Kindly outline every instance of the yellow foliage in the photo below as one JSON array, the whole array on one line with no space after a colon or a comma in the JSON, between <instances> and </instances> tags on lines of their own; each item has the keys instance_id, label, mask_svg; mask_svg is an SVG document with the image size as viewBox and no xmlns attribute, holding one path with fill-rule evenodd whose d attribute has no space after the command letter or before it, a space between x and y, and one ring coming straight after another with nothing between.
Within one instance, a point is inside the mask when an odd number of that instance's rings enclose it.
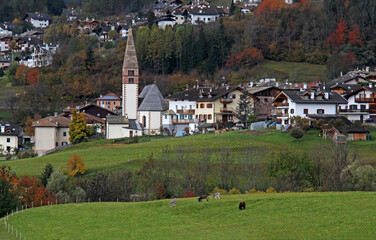
<instances>
[{"instance_id":1,"label":"yellow foliage","mask_svg":"<svg viewBox=\"0 0 376 240\"><path fill-rule=\"evenodd\" d=\"M241 193L238 189L234 188L232 188L229 192L229 194L241 194Z\"/></svg>"},{"instance_id":2,"label":"yellow foliage","mask_svg":"<svg viewBox=\"0 0 376 240\"><path fill-rule=\"evenodd\" d=\"M257 190L253 187L253 188L246 192L246 194L252 194L261 193L265 193L265 192Z\"/></svg>"},{"instance_id":3,"label":"yellow foliage","mask_svg":"<svg viewBox=\"0 0 376 240\"><path fill-rule=\"evenodd\" d=\"M67 164L67 167L68 173L72 175L73 176L84 174L87 168L86 168L85 164L82 160L82 157L77 155L73 155L70 159Z\"/></svg>"},{"instance_id":4,"label":"yellow foliage","mask_svg":"<svg viewBox=\"0 0 376 240\"><path fill-rule=\"evenodd\" d=\"M314 192L314 188L312 187L304 189L304 192Z\"/></svg>"},{"instance_id":5,"label":"yellow foliage","mask_svg":"<svg viewBox=\"0 0 376 240\"><path fill-rule=\"evenodd\" d=\"M273 187L269 187L266 191L266 193L276 193L277 192Z\"/></svg>"}]
</instances>

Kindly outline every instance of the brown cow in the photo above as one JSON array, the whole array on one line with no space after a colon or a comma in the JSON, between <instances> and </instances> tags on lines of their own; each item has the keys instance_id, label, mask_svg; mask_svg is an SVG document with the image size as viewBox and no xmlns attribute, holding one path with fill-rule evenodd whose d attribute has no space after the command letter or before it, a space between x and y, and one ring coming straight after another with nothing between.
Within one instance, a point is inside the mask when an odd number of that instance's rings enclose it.
<instances>
[{"instance_id":1,"label":"brown cow","mask_svg":"<svg viewBox=\"0 0 376 240\"><path fill-rule=\"evenodd\" d=\"M243 200L243 202L240 202L239 207L240 210L246 209L246 204Z\"/></svg>"},{"instance_id":2,"label":"brown cow","mask_svg":"<svg viewBox=\"0 0 376 240\"><path fill-rule=\"evenodd\" d=\"M203 199L206 199L208 202L208 196L206 195L202 195L198 198L198 202L202 202Z\"/></svg>"}]
</instances>

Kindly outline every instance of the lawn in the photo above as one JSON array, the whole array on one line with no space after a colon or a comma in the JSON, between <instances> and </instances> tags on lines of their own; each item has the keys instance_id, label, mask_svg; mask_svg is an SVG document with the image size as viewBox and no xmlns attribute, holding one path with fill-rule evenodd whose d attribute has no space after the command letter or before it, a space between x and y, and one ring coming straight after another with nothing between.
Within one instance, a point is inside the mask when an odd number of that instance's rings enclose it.
<instances>
[{"instance_id":1,"label":"lawn","mask_svg":"<svg viewBox=\"0 0 376 240\"><path fill-rule=\"evenodd\" d=\"M43 157L6 161L2 162L16 171L19 176L26 174L31 175L38 175L47 163L51 163L55 168L59 168L65 170L67 161L75 154L82 156L82 160L86 163L88 174L104 170L127 169L139 169L152 153L155 158L161 154L162 148L168 146L174 150L178 149L181 146L186 146L189 151L193 151L203 149L209 149L215 153L220 152L223 147L230 148L232 153L235 157L240 154L244 154L244 148L249 147L264 147L273 151L284 149L301 150L307 150L321 143L327 143L327 141L319 137L316 131L312 131L300 140L295 140L287 133L282 133L279 131L261 131L248 134L240 132L230 132L219 135L209 134L190 136L182 138L166 138L144 143L130 144L113 143L113 140L109 140L99 139L76 145L72 147Z\"/></svg>"},{"instance_id":2,"label":"lawn","mask_svg":"<svg viewBox=\"0 0 376 240\"><path fill-rule=\"evenodd\" d=\"M376 239L376 229L373 225L376 221L376 212L375 203L376 193L362 192L351 192L333 193L326 193L299 193L255 194L224 196L219 200L211 200L198 203L196 198L184 199L178 199L177 206L170 209L169 200L134 203L92 203L59 205L30 209L10 217L8 222L28 240L53 239L89 239L93 240L98 239ZM0 239L16 239L6 232L1 218ZM238 205L240 201L245 201L247 205L246 210L240 211Z\"/></svg>"},{"instance_id":3,"label":"lawn","mask_svg":"<svg viewBox=\"0 0 376 240\"><path fill-rule=\"evenodd\" d=\"M325 65L318 65L306 63L289 62L281 61L266 61L261 64L255 67L251 70L253 74L257 79L262 78L276 78L279 80L284 80L289 79L290 82L308 82L315 81L319 79L323 81L325 79L323 73L325 69Z\"/></svg>"}]
</instances>

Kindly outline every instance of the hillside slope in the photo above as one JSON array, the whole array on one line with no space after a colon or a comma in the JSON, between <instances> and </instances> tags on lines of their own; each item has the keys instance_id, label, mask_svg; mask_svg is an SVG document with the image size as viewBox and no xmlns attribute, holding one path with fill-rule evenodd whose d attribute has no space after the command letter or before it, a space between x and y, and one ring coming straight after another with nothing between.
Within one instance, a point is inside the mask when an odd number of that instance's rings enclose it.
<instances>
[{"instance_id":1,"label":"hillside slope","mask_svg":"<svg viewBox=\"0 0 376 240\"><path fill-rule=\"evenodd\" d=\"M169 200L135 203L105 203L71 204L36 208L19 213L9 219L10 224L22 232L22 236L29 240L38 239L145 239L374 239L376 235L374 224L376 217L375 201L376 193L359 192L335 193L295 193L273 194L255 194L224 196L220 200L198 203L196 198L184 199L178 199L177 207L169 208ZM0 239L16 239L5 232L2 225L0 232ZM238 209L239 202L244 200L247 204L247 209L242 211Z\"/></svg>"}]
</instances>

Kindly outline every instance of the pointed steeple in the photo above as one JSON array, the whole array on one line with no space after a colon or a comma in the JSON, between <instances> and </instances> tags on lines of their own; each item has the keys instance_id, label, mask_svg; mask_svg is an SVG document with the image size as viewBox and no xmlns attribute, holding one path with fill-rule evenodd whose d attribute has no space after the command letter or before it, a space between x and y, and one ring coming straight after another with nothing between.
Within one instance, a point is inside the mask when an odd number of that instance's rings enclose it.
<instances>
[{"instance_id":1,"label":"pointed steeple","mask_svg":"<svg viewBox=\"0 0 376 240\"><path fill-rule=\"evenodd\" d=\"M136 52L133 35L132 30L130 30L128 36L126 48L124 57L123 66L123 73L125 69L132 68L138 68L138 62Z\"/></svg>"}]
</instances>

